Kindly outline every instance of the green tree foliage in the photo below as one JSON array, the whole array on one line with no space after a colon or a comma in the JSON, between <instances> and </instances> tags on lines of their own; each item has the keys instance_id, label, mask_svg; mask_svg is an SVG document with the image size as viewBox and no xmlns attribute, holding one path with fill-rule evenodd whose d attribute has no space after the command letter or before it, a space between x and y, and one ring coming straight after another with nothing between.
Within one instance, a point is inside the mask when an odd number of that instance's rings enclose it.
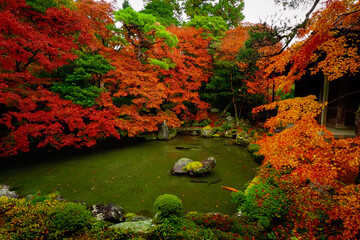
<instances>
[{"instance_id":1,"label":"green tree foliage","mask_svg":"<svg viewBox=\"0 0 360 240\"><path fill-rule=\"evenodd\" d=\"M201 94L202 98L207 102L211 104L215 107L222 108L229 104L231 105L236 118L240 117L244 105L243 102L247 101L241 93L245 91L245 85L243 82L243 76L238 67L236 62L225 60L221 60L214 63L214 74L208 84L206 84L206 93Z\"/></svg>"},{"instance_id":2,"label":"green tree foliage","mask_svg":"<svg viewBox=\"0 0 360 240\"><path fill-rule=\"evenodd\" d=\"M26 0L27 4L32 7L33 7L33 9L39 12L44 12L49 8L54 7L58 7L58 8L62 6L68 7L68 8L72 6L73 1L71 0Z\"/></svg>"},{"instance_id":3,"label":"green tree foliage","mask_svg":"<svg viewBox=\"0 0 360 240\"><path fill-rule=\"evenodd\" d=\"M141 13L151 14L151 15L155 16L158 21L159 22L163 25L166 26L175 25L179 25L179 21L174 17L174 11L175 9L173 5L169 2L165 0L152 0L151 2L147 3L144 10L141 11Z\"/></svg>"},{"instance_id":4,"label":"green tree foliage","mask_svg":"<svg viewBox=\"0 0 360 240\"><path fill-rule=\"evenodd\" d=\"M149 14L143 13L139 13L130 8L122 9L116 12L115 13L115 19L123 23L123 33L126 39L130 44L134 46L136 51L138 60L143 60L146 56L145 52L153 47L154 43L155 45L157 41L162 41L170 47L175 47L178 42L178 40L175 35L168 32L163 25L160 24L154 16Z\"/></svg>"},{"instance_id":5,"label":"green tree foliage","mask_svg":"<svg viewBox=\"0 0 360 240\"><path fill-rule=\"evenodd\" d=\"M55 73L63 81L55 82L51 88L51 90L60 94L63 99L68 100L72 100L74 103L89 107L95 105L95 99L100 96L101 90L100 85L101 77L108 72L113 68L109 63L102 55L89 53L87 54L83 54L79 53L82 55L71 64L58 69Z\"/></svg>"},{"instance_id":6,"label":"green tree foliage","mask_svg":"<svg viewBox=\"0 0 360 240\"><path fill-rule=\"evenodd\" d=\"M244 18L242 11L244 7L244 2L240 0L221 0L217 1L213 0L186 0L184 5L184 9L187 15L193 18L196 16L216 16L221 17L225 20L229 27L237 27Z\"/></svg>"},{"instance_id":7,"label":"green tree foliage","mask_svg":"<svg viewBox=\"0 0 360 240\"><path fill-rule=\"evenodd\" d=\"M187 24L186 22L186 26L194 27L198 29L200 28L204 29L203 37L213 39L211 40L217 41L224 37L225 33L228 29L226 23L223 18L216 16L195 16L195 17L191 19Z\"/></svg>"},{"instance_id":8,"label":"green tree foliage","mask_svg":"<svg viewBox=\"0 0 360 240\"><path fill-rule=\"evenodd\" d=\"M129 7L132 8L128 0L124 0L123 4L122 5L122 9L125 9Z\"/></svg>"}]
</instances>

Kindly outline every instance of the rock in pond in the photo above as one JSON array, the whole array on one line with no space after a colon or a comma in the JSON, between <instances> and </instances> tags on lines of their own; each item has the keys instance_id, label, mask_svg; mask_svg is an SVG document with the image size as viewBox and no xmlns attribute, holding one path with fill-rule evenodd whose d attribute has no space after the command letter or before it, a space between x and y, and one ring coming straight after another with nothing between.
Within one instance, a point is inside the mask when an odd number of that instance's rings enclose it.
<instances>
[{"instance_id":1,"label":"rock in pond","mask_svg":"<svg viewBox=\"0 0 360 240\"><path fill-rule=\"evenodd\" d=\"M1 197L5 196L9 198L13 198L17 199L19 197L14 191L10 191L10 187L6 185L0 185L0 197Z\"/></svg>"},{"instance_id":2,"label":"rock in pond","mask_svg":"<svg viewBox=\"0 0 360 240\"><path fill-rule=\"evenodd\" d=\"M112 204L99 204L97 205L93 205L92 208L92 212L96 219L98 220L102 220L107 222L116 223L124 222L125 220L124 212L122 208L119 206Z\"/></svg>"},{"instance_id":3,"label":"rock in pond","mask_svg":"<svg viewBox=\"0 0 360 240\"><path fill-rule=\"evenodd\" d=\"M236 145L236 140L234 139L227 139L224 144L228 146Z\"/></svg>"},{"instance_id":4,"label":"rock in pond","mask_svg":"<svg viewBox=\"0 0 360 240\"><path fill-rule=\"evenodd\" d=\"M212 136L212 131L213 133L212 128L211 126L207 126L201 129L201 136L204 137L211 138Z\"/></svg>"},{"instance_id":5,"label":"rock in pond","mask_svg":"<svg viewBox=\"0 0 360 240\"><path fill-rule=\"evenodd\" d=\"M216 165L216 159L214 157L210 157L205 159L200 163L202 163L202 167L194 170L191 170L187 173L190 175L199 175L211 172L214 168Z\"/></svg>"},{"instance_id":6,"label":"rock in pond","mask_svg":"<svg viewBox=\"0 0 360 240\"><path fill-rule=\"evenodd\" d=\"M225 138L233 138L233 134L234 136L233 131L229 130L228 130L227 130L224 135Z\"/></svg>"},{"instance_id":7,"label":"rock in pond","mask_svg":"<svg viewBox=\"0 0 360 240\"><path fill-rule=\"evenodd\" d=\"M236 144L242 146L247 146L250 142L250 138L248 134L244 131L243 131L239 133L238 133L236 137Z\"/></svg>"},{"instance_id":8,"label":"rock in pond","mask_svg":"<svg viewBox=\"0 0 360 240\"><path fill-rule=\"evenodd\" d=\"M188 158L182 158L178 160L174 165L171 171L172 174L185 174L188 172L184 170L184 166L185 167L190 163L194 161Z\"/></svg>"},{"instance_id":9,"label":"rock in pond","mask_svg":"<svg viewBox=\"0 0 360 240\"><path fill-rule=\"evenodd\" d=\"M177 161L174 165L171 171L172 174L187 174L191 176L200 175L211 172L214 168L216 165L216 160L214 157L205 158L202 162L194 161L188 158L182 158Z\"/></svg>"}]
</instances>

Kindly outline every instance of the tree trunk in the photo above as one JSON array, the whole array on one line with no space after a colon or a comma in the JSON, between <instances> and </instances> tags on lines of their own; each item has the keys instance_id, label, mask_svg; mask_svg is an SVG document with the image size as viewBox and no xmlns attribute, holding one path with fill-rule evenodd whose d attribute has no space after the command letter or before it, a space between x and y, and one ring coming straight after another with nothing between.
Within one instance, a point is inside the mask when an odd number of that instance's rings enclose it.
<instances>
[{"instance_id":1,"label":"tree trunk","mask_svg":"<svg viewBox=\"0 0 360 240\"><path fill-rule=\"evenodd\" d=\"M356 137L360 136L360 104L359 107L356 113L355 118L355 135Z\"/></svg>"},{"instance_id":2,"label":"tree trunk","mask_svg":"<svg viewBox=\"0 0 360 240\"><path fill-rule=\"evenodd\" d=\"M236 94L234 89L233 86L233 82L232 75L230 72L230 81L232 93L233 93L232 100L234 108L235 119L237 123L239 119L238 118L238 113L236 103L235 94Z\"/></svg>"},{"instance_id":3,"label":"tree trunk","mask_svg":"<svg viewBox=\"0 0 360 240\"><path fill-rule=\"evenodd\" d=\"M328 103L329 87L329 82L326 75L324 77L323 97L322 102L323 104L327 104ZM327 106L325 106L322 111L321 116L321 125L325 126L326 125L327 117Z\"/></svg>"},{"instance_id":4,"label":"tree trunk","mask_svg":"<svg viewBox=\"0 0 360 240\"><path fill-rule=\"evenodd\" d=\"M346 95L346 93L348 89L348 83L347 79L343 79L341 82L340 80L339 96L340 97L337 104L336 126L336 128L344 128L345 126L346 108L348 98Z\"/></svg>"}]
</instances>

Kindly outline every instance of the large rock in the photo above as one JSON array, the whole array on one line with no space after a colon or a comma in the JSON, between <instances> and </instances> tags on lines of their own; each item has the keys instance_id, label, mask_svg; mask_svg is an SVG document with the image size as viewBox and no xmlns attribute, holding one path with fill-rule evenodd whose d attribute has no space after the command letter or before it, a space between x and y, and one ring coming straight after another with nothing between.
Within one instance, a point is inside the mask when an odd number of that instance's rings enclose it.
<instances>
[{"instance_id":1,"label":"large rock","mask_svg":"<svg viewBox=\"0 0 360 240\"><path fill-rule=\"evenodd\" d=\"M228 130L224 133L224 137L229 138L233 138L233 131L232 130Z\"/></svg>"},{"instance_id":2,"label":"large rock","mask_svg":"<svg viewBox=\"0 0 360 240\"><path fill-rule=\"evenodd\" d=\"M248 134L244 131L243 131L239 133L238 133L236 137L236 144L242 146L247 146L250 142L250 138Z\"/></svg>"},{"instance_id":3,"label":"large rock","mask_svg":"<svg viewBox=\"0 0 360 240\"><path fill-rule=\"evenodd\" d=\"M170 130L165 120L162 124L160 124L158 133L157 138L161 140L169 140L175 138L177 134L176 130Z\"/></svg>"},{"instance_id":4,"label":"large rock","mask_svg":"<svg viewBox=\"0 0 360 240\"><path fill-rule=\"evenodd\" d=\"M211 138L212 136L212 134L213 130L211 126L207 126L201 129L201 135L202 137L206 137Z\"/></svg>"},{"instance_id":5,"label":"large rock","mask_svg":"<svg viewBox=\"0 0 360 240\"><path fill-rule=\"evenodd\" d=\"M169 139L170 131L168 126L167 125L166 121L164 121L164 122L160 124L158 134L158 139L163 140L167 140Z\"/></svg>"},{"instance_id":6,"label":"large rock","mask_svg":"<svg viewBox=\"0 0 360 240\"><path fill-rule=\"evenodd\" d=\"M6 185L0 185L0 197L1 197L5 196L9 198L13 198L17 199L19 197L14 191L10 191L10 187Z\"/></svg>"},{"instance_id":7,"label":"large rock","mask_svg":"<svg viewBox=\"0 0 360 240\"><path fill-rule=\"evenodd\" d=\"M155 226L152 222L152 220L143 220L145 221L130 222L126 222L120 223L110 226L110 228L115 228L120 229L131 232L136 233L147 233L151 228Z\"/></svg>"},{"instance_id":8,"label":"large rock","mask_svg":"<svg viewBox=\"0 0 360 240\"><path fill-rule=\"evenodd\" d=\"M225 122L230 128L234 128L235 126L235 119L231 116L227 116L225 120L227 120Z\"/></svg>"},{"instance_id":9,"label":"large rock","mask_svg":"<svg viewBox=\"0 0 360 240\"><path fill-rule=\"evenodd\" d=\"M200 163L202 163L202 167L197 169L188 171L188 174L191 175L199 175L211 172L214 168L216 165L216 159L214 157L210 157L205 159Z\"/></svg>"},{"instance_id":10,"label":"large rock","mask_svg":"<svg viewBox=\"0 0 360 240\"><path fill-rule=\"evenodd\" d=\"M188 158L182 158L178 160L174 165L171 171L173 175L174 174L185 174L188 172L184 170L184 166L185 167L191 162L192 162L194 161Z\"/></svg>"},{"instance_id":11,"label":"large rock","mask_svg":"<svg viewBox=\"0 0 360 240\"><path fill-rule=\"evenodd\" d=\"M194 161L188 158L182 158L177 161L174 165L171 171L173 175L174 174L187 174L192 176L197 175L208 173L212 171L216 165L216 160L214 157L210 157L206 159L205 159L200 163L201 162ZM196 166L192 166L188 164L192 163L196 165ZM197 168L197 166L201 165L200 166L202 167ZM194 163L199 163L197 164Z\"/></svg>"},{"instance_id":12,"label":"large rock","mask_svg":"<svg viewBox=\"0 0 360 240\"><path fill-rule=\"evenodd\" d=\"M122 208L119 206L112 204L106 204L108 205L103 204L99 204L97 205L93 205L92 208L92 212L96 219L98 220L102 220L107 222L116 223L124 222L125 220L124 212Z\"/></svg>"}]
</instances>

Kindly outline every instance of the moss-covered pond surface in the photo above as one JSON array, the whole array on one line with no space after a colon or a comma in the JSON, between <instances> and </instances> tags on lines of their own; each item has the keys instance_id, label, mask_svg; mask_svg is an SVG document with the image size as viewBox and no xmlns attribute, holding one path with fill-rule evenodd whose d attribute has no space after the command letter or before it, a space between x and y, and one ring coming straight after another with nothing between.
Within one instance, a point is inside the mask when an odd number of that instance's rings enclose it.
<instances>
[{"instance_id":1,"label":"moss-covered pond surface","mask_svg":"<svg viewBox=\"0 0 360 240\"><path fill-rule=\"evenodd\" d=\"M170 141L135 141L87 150L73 150L44 154L32 154L10 159L5 163L3 162L0 172L0 183L10 185L12 189L24 196L38 192L49 193L58 190L62 196L71 201L81 201L87 204L112 203L122 206L126 213L132 212L149 216L154 215L153 204L157 196L166 193L170 193L176 195L182 200L185 211L210 212L219 212L227 214L232 214L236 212L235 204L231 202L230 192L222 188L222 185L235 188L239 188L254 177L255 173L254 169L258 166L245 148L234 146L224 146L224 138L217 138L207 139L189 136L180 136ZM222 180L214 184L191 182L192 176L175 176L170 174L170 169L179 158L186 157L196 161L201 161L210 156L214 156L217 160L217 165L211 174L196 179L210 182L220 179Z\"/></svg>"}]
</instances>

